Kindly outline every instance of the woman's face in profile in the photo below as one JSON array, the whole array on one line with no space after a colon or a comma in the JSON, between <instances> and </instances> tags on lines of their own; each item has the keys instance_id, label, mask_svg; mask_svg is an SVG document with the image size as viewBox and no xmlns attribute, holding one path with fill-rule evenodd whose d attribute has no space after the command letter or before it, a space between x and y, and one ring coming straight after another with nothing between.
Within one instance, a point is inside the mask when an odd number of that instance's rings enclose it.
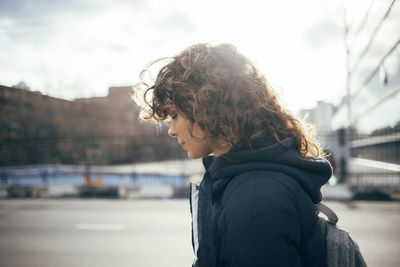
<instances>
[{"instance_id":1,"label":"woman's face in profile","mask_svg":"<svg viewBox=\"0 0 400 267\"><path fill-rule=\"evenodd\" d=\"M201 129L197 123L192 123L181 115L177 113L173 117L169 128L168 133L171 137L175 137L184 150L187 151L189 158L194 159L205 157L213 152L210 143ZM188 130L192 127L192 133Z\"/></svg>"}]
</instances>

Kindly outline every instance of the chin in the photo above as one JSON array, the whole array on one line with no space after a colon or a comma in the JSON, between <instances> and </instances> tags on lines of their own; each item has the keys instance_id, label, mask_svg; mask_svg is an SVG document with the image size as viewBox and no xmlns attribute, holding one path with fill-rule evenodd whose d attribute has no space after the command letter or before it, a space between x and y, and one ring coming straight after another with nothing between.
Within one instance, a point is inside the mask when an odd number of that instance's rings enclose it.
<instances>
[{"instance_id":1,"label":"chin","mask_svg":"<svg viewBox=\"0 0 400 267\"><path fill-rule=\"evenodd\" d=\"M191 159L196 159L201 158L204 156L198 155L193 155L189 153L188 152L188 157Z\"/></svg>"},{"instance_id":2,"label":"chin","mask_svg":"<svg viewBox=\"0 0 400 267\"><path fill-rule=\"evenodd\" d=\"M209 154L196 153L192 153L188 152L188 157L191 159L197 159L202 158L208 155Z\"/></svg>"}]
</instances>

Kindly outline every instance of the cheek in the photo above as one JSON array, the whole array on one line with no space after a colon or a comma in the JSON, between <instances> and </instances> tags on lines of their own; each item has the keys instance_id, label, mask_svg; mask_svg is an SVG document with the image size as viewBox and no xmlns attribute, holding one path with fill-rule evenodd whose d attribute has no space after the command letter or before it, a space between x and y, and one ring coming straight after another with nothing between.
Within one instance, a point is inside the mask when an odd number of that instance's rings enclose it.
<instances>
[{"instance_id":1,"label":"cheek","mask_svg":"<svg viewBox=\"0 0 400 267\"><path fill-rule=\"evenodd\" d=\"M192 130L192 134L195 138L199 139L203 139L205 138L205 134L202 129L201 129L197 123L194 123L193 126Z\"/></svg>"}]
</instances>

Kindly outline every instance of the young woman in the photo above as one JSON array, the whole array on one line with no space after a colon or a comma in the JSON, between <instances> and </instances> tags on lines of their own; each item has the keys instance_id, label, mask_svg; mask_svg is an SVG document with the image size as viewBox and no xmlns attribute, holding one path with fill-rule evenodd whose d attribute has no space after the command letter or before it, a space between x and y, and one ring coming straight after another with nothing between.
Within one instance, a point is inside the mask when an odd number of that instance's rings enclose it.
<instances>
[{"instance_id":1,"label":"young woman","mask_svg":"<svg viewBox=\"0 0 400 267\"><path fill-rule=\"evenodd\" d=\"M313 204L321 201L320 187L327 182L332 173L330 164L319 156L320 150L308 126L302 123L280 105L276 94L251 61L238 52L234 46L226 44L216 45L198 44L185 49L160 70L154 84L147 88L144 99L147 105L143 110L145 119L152 119L156 121L172 120L168 133L175 138L192 159L202 158L206 170L201 183L191 185L192 236L195 259L193 266L209 267L216 266L291 266L326 266L326 248L319 228L316 223L316 216Z\"/></svg>"}]
</instances>

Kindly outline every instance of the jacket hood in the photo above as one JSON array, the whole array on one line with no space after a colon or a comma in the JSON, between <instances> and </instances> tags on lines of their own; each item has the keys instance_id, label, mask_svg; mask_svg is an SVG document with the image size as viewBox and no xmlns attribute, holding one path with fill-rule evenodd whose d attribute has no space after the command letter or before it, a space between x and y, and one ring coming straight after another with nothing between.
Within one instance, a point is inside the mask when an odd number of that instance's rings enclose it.
<instances>
[{"instance_id":1,"label":"jacket hood","mask_svg":"<svg viewBox=\"0 0 400 267\"><path fill-rule=\"evenodd\" d=\"M295 179L311 198L314 203L319 203L322 198L320 188L328 181L332 174L332 168L329 162L322 158L306 159L301 157L295 149L296 142L294 137L289 137L278 143L274 140L267 140L261 143L254 149L242 150L236 149L232 149L227 153L218 157L210 156L203 158L203 163L212 180L214 180L214 191L218 190L218 187L222 187L231 177L247 171L255 170L278 171L286 174Z\"/></svg>"}]
</instances>

